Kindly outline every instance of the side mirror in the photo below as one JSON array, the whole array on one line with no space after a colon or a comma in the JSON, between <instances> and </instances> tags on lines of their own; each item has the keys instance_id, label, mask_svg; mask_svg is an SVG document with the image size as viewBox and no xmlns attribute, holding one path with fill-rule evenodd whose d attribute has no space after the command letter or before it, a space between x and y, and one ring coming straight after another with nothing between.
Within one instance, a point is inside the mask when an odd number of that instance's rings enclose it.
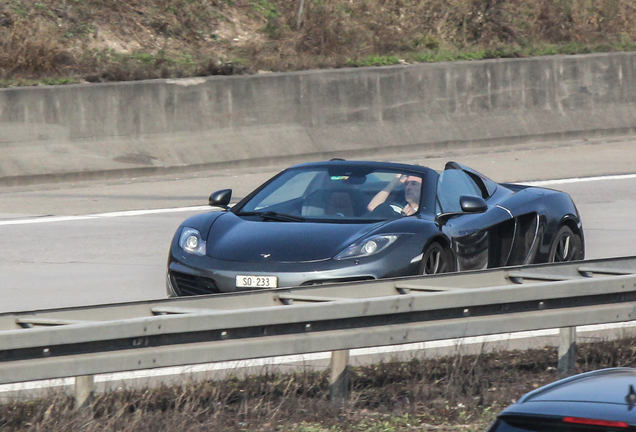
<instances>
[{"instance_id":1,"label":"side mirror","mask_svg":"<svg viewBox=\"0 0 636 432\"><path fill-rule=\"evenodd\" d=\"M453 217L458 216L465 214L469 214L482 213L486 211L488 207L487 203L483 198L475 196L469 195L464 195L459 198L461 211L458 211L443 213L436 216L436 221L444 222Z\"/></svg>"},{"instance_id":2,"label":"side mirror","mask_svg":"<svg viewBox=\"0 0 636 432\"><path fill-rule=\"evenodd\" d=\"M460 197L460 205L462 212L467 213L482 213L486 211L488 206L486 202L483 198L475 196L465 195Z\"/></svg>"},{"instance_id":3,"label":"side mirror","mask_svg":"<svg viewBox=\"0 0 636 432\"><path fill-rule=\"evenodd\" d=\"M209 200L209 205L213 207L221 207L227 210L228 209L232 194L232 189L225 189L214 192L210 195Z\"/></svg>"}]
</instances>

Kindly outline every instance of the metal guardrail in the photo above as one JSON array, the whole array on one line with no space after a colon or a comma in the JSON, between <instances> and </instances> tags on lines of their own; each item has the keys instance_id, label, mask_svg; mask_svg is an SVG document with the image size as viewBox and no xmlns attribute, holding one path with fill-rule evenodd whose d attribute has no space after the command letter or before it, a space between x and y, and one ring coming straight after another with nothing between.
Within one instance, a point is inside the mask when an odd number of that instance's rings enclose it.
<instances>
[{"instance_id":1,"label":"metal guardrail","mask_svg":"<svg viewBox=\"0 0 636 432\"><path fill-rule=\"evenodd\" d=\"M636 320L636 256L561 264L536 265L433 276L412 277L365 282L336 284L87 307L0 314L0 384L222 361L327 351L346 353L350 349L552 328L570 329L576 326ZM569 349L574 335L564 338L565 353ZM333 379L342 381L340 374L347 368L341 364Z\"/></svg>"}]
</instances>

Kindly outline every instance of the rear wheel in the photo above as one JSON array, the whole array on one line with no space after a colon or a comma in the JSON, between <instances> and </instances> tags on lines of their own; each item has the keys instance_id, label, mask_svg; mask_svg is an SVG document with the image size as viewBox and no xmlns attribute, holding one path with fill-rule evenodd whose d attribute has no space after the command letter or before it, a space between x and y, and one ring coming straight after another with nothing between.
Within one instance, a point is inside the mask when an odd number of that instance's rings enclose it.
<instances>
[{"instance_id":1,"label":"rear wheel","mask_svg":"<svg viewBox=\"0 0 636 432\"><path fill-rule=\"evenodd\" d=\"M422 260L420 264L419 273L425 275L445 273L454 271L453 259L452 258L452 253L449 248L443 246L436 242L432 242L426 249L423 254Z\"/></svg>"},{"instance_id":2,"label":"rear wheel","mask_svg":"<svg viewBox=\"0 0 636 432\"><path fill-rule=\"evenodd\" d=\"M577 235L567 226L562 226L554 237L551 246L549 256L549 262L567 262L577 260L581 252L582 244L581 238Z\"/></svg>"}]
</instances>

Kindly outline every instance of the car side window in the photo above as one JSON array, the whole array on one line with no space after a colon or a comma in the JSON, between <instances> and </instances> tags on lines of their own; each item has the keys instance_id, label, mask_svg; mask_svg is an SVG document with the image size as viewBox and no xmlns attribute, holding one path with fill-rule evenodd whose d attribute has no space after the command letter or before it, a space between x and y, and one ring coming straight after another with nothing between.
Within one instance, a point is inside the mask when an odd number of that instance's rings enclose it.
<instances>
[{"instance_id":1,"label":"car side window","mask_svg":"<svg viewBox=\"0 0 636 432\"><path fill-rule=\"evenodd\" d=\"M458 169L446 169L440 175L438 181L436 195L436 214L455 212L461 212L460 197L464 195L469 195L481 197L482 193L480 189L473 179L463 171Z\"/></svg>"}]
</instances>

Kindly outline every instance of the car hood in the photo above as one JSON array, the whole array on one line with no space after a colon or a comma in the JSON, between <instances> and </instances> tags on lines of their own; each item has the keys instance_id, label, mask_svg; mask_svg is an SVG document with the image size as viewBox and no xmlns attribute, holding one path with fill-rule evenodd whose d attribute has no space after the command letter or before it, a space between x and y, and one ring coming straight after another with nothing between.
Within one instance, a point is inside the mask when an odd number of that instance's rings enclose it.
<instances>
[{"instance_id":1,"label":"car hood","mask_svg":"<svg viewBox=\"0 0 636 432\"><path fill-rule=\"evenodd\" d=\"M341 223L287 222L245 220L229 212L215 220L211 228L207 240L207 255L216 259L246 262L310 262L330 259L352 243L385 224L387 222L361 224Z\"/></svg>"}]
</instances>

